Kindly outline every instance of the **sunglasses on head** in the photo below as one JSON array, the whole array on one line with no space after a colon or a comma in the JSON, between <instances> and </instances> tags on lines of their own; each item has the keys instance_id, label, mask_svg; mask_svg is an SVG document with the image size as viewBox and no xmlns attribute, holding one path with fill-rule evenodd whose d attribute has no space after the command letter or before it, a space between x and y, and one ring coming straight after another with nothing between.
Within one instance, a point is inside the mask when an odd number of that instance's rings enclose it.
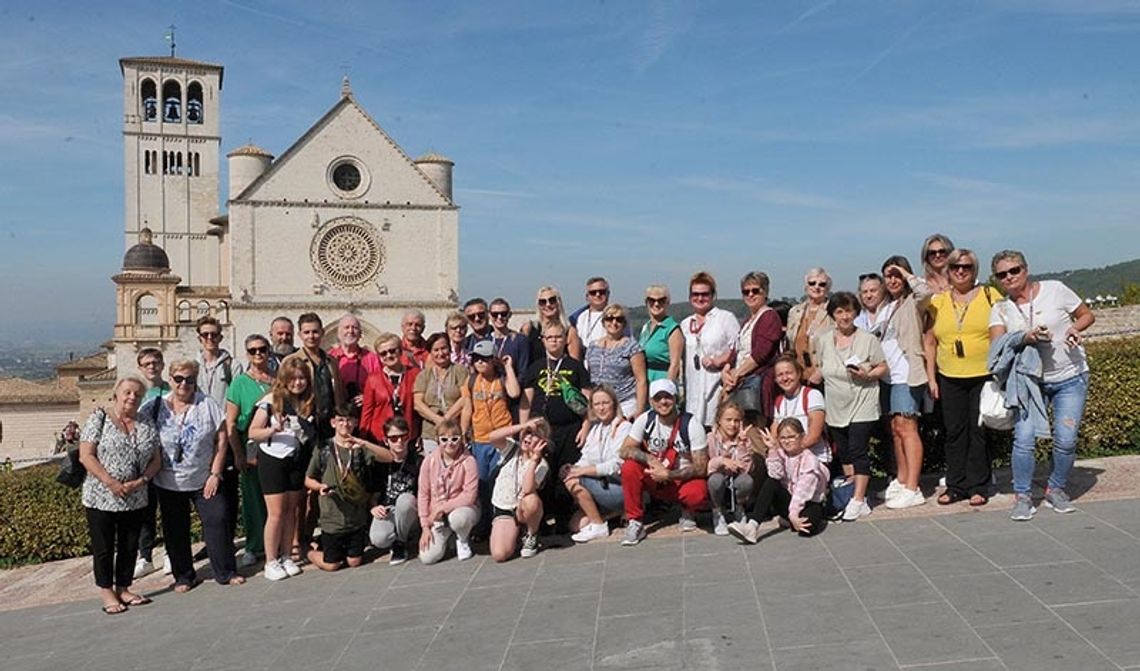
<instances>
[{"instance_id":1,"label":"sunglasses on head","mask_svg":"<svg viewBox=\"0 0 1140 671\"><path fill-rule=\"evenodd\" d=\"M506 319L510 317L511 313L510 311L491 311L490 314L491 318L496 319Z\"/></svg>"},{"instance_id":2,"label":"sunglasses on head","mask_svg":"<svg viewBox=\"0 0 1140 671\"><path fill-rule=\"evenodd\" d=\"M877 273L866 273L858 275L858 281L861 283L868 280L882 280L881 276Z\"/></svg>"},{"instance_id":3,"label":"sunglasses on head","mask_svg":"<svg viewBox=\"0 0 1140 671\"><path fill-rule=\"evenodd\" d=\"M950 269L960 271L970 271L974 270L974 265L967 263L957 263L953 264L950 264Z\"/></svg>"},{"instance_id":4,"label":"sunglasses on head","mask_svg":"<svg viewBox=\"0 0 1140 671\"><path fill-rule=\"evenodd\" d=\"M472 313L466 315L467 319L471 321L481 321L487 318L487 311L480 311Z\"/></svg>"},{"instance_id":5,"label":"sunglasses on head","mask_svg":"<svg viewBox=\"0 0 1140 671\"><path fill-rule=\"evenodd\" d=\"M221 340L222 336L220 332L202 332L198 334L201 339L216 341Z\"/></svg>"},{"instance_id":6,"label":"sunglasses on head","mask_svg":"<svg viewBox=\"0 0 1140 671\"><path fill-rule=\"evenodd\" d=\"M537 306L543 307L549 305L557 305L558 301L558 297L551 297L547 298L537 298Z\"/></svg>"},{"instance_id":7,"label":"sunglasses on head","mask_svg":"<svg viewBox=\"0 0 1140 671\"><path fill-rule=\"evenodd\" d=\"M1015 277L1019 275L1023 272L1023 267L1019 265L1013 266L1004 271L995 272L994 275L998 280L1003 280L1007 277Z\"/></svg>"},{"instance_id":8,"label":"sunglasses on head","mask_svg":"<svg viewBox=\"0 0 1140 671\"><path fill-rule=\"evenodd\" d=\"M757 287L748 287L746 288L742 288L741 291L742 296L747 297L759 295L763 293L763 290Z\"/></svg>"},{"instance_id":9,"label":"sunglasses on head","mask_svg":"<svg viewBox=\"0 0 1140 671\"><path fill-rule=\"evenodd\" d=\"M951 251L946 249L940 248L932 248L927 251L927 258L938 256L947 256Z\"/></svg>"},{"instance_id":10,"label":"sunglasses on head","mask_svg":"<svg viewBox=\"0 0 1140 671\"><path fill-rule=\"evenodd\" d=\"M247 354L252 356L253 355L264 355L268 354L269 350L269 346L263 346L259 347L253 347L247 348Z\"/></svg>"},{"instance_id":11,"label":"sunglasses on head","mask_svg":"<svg viewBox=\"0 0 1140 671\"><path fill-rule=\"evenodd\" d=\"M440 445L457 444L461 442L462 438L458 435L454 435L450 436L437 436L437 441Z\"/></svg>"},{"instance_id":12,"label":"sunglasses on head","mask_svg":"<svg viewBox=\"0 0 1140 671\"><path fill-rule=\"evenodd\" d=\"M196 385L196 378L191 376L173 375L171 378L172 382L176 385L186 384L191 386Z\"/></svg>"},{"instance_id":13,"label":"sunglasses on head","mask_svg":"<svg viewBox=\"0 0 1140 671\"><path fill-rule=\"evenodd\" d=\"M588 295L597 297L598 296L604 296L609 294L609 289L594 289L592 290L588 290Z\"/></svg>"}]
</instances>

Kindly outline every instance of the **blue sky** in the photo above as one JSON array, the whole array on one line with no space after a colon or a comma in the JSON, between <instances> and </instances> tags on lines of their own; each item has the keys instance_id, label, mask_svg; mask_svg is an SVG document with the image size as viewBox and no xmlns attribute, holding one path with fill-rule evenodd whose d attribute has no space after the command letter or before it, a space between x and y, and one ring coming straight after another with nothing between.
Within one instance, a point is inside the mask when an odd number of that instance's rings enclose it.
<instances>
[{"instance_id":1,"label":"blue sky","mask_svg":"<svg viewBox=\"0 0 1140 671\"><path fill-rule=\"evenodd\" d=\"M1021 248L1038 271L1103 265L1140 256L1140 153L1140 1L1106 0L979 2L503 2L469 3L199 1L193 2L5 2L0 9L0 235L0 345L57 339L99 341L111 334L114 274L122 255L122 155L119 57L165 54L164 29L176 23L179 55L224 64L223 152L250 140L279 155L335 102L346 69L358 100L411 155L437 150L455 159L455 198L461 206L461 296L498 295L529 304L539 284L554 284L576 297L590 274L610 276L617 301L638 301L646 284L663 280L679 299L693 270L711 268L730 296L741 273L758 268L772 275L774 296L798 294L804 268L823 264L843 287L893 253L916 259L923 236L938 230L985 256L1004 247Z\"/></svg>"}]
</instances>

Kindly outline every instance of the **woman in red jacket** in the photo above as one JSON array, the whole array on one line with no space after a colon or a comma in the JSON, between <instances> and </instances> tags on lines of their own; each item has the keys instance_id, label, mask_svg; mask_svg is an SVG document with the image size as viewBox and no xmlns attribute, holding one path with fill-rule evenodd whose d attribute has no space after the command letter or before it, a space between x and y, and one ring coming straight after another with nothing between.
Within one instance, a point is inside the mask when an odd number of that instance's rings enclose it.
<instances>
[{"instance_id":1,"label":"woman in red jacket","mask_svg":"<svg viewBox=\"0 0 1140 671\"><path fill-rule=\"evenodd\" d=\"M396 415L403 417L410 427L409 444L418 439L420 428L419 418L414 409L414 391L415 381L420 369L406 366L401 358L400 337L391 333L383 333L374 341L374 349L381 362L381 370L369 375L364 387L360 426L361 433L366 439L381 443L385 440L384 423L390 418Z\"/></svg>"}]
</instances>

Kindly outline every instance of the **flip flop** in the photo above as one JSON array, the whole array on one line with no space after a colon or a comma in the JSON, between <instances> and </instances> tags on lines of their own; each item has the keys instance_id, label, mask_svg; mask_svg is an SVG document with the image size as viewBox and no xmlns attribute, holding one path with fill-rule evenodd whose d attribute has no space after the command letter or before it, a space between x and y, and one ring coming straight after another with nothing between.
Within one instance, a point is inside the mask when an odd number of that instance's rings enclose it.
<instances>
[{"instance_id":1,"label":"flip flop","mask_svg":"<svg viewBox=\"0 0 1140 671\"><path fill-rule=\"evenodd\" d=\"M120 604L102 605L102 611L106 614L111 615L115 615L127 612L128 608L126 604L118 603Z\"/></svg>"},{"instance_id":2,"label":"flip flop","mask_svg":"<svg viewBox=\"0 0 1140 671\"><path fill-rule=\"evenodd\" d=\"M970 497L969 504L972 507L979 507L988 504L988 497L980 494L976 494Z\"/></svg>"},{"instance_id":3,"label":"flip flop","mask_svg":"<svg viewBox=\"0 0 1140 671\"><path fill-rule=\"evenodd\" d=\"M947 491L940 495L937 499L937 503L940 505L950 505L969 498L964 493Z\"/></svg>"},{"instance_id":4,"label":"flip flop","mask_svg":"<svg viewBox=\"0 0 1140 671\"><path fill-rule=\"evenodd\" d=\"M124 602L125 605L130 606L138 606L150 604L153 602L150 598L140 595L135 598L128 601Z\"/></svg>"}]
</instances>

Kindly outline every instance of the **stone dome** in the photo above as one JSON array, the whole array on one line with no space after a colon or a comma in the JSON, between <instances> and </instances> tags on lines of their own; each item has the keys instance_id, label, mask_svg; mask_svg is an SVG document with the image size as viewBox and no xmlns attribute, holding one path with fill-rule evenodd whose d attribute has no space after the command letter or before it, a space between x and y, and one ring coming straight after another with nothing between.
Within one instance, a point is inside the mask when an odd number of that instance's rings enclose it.
<instances>
[{"instance_id":1,"label":"stone dome","mask_svg":"<svg viewBox=\"0 0 1140 671\"><path fill-rule=\"evenodd\" d=\"M170 268L169 258L164 250L153 243L153 234L150 228L143 228L139 234L139 243L131 247L123 257L122 271L169 272Z\"/></svg>"}]
</instances>

